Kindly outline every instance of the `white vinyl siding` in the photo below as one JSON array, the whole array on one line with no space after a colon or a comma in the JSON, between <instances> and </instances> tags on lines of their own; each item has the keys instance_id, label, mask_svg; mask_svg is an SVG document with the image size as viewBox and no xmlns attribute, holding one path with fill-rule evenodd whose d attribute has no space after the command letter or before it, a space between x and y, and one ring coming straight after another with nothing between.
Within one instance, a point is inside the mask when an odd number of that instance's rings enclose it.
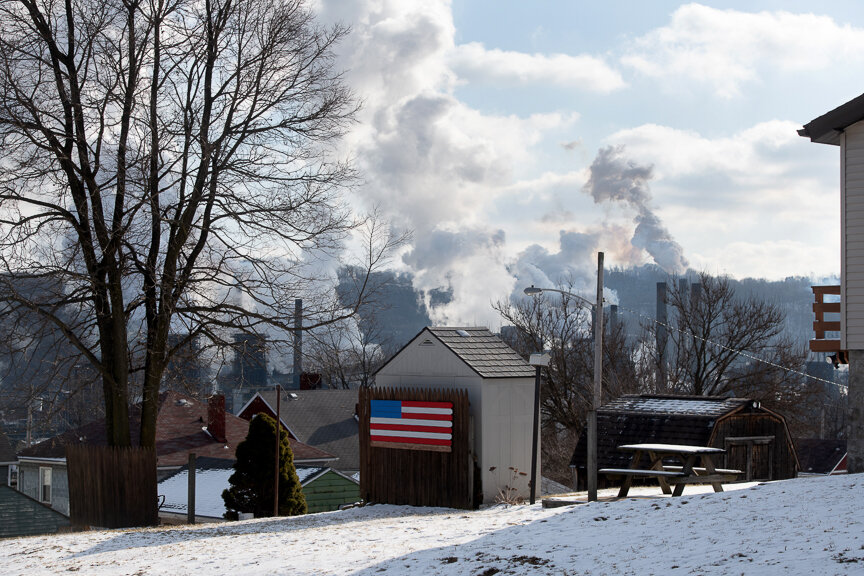
<instances>
[{"instance_id":1,"label":"white vinyl siding","mask_svg":"<svg viewBox=\"0 0 864 576\"><path fill-rule=\"evenodd\" d=\"M842 249L843 257L841 263L842 290L841 299L843 303L841 314L842 348L858 350L864 349L864 122L859 122L847 128L841 139L842 235Z\"/></svg>"}]
</instances>

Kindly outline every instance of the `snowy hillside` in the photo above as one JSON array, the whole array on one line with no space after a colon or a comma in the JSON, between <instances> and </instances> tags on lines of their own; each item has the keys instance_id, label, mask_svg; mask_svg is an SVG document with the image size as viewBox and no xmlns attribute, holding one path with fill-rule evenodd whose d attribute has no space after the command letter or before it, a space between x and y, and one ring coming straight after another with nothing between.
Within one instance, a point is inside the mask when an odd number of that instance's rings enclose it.
<instances>
[{"instance_id":1,"label":"snowy hillside","mask_svg":"<svg viewBox=\"0 0 864 576\"><path fill-rule=\"evenodd\" d=\"M0 573L8 575L69 574L219 575L376 575L383 574L444 575L573 575L808 574L864 574L864 474L828 478L807 478L760 485L738 486L724 493L687 493L681 498L641 498L548 509L539 506L497 506L474 512L375 505L344 511L292 518L166 529L124 530L5 540L0 543ZM642 493L660 494L658 488L641 489Z\"/></svg>"}]
</instances>

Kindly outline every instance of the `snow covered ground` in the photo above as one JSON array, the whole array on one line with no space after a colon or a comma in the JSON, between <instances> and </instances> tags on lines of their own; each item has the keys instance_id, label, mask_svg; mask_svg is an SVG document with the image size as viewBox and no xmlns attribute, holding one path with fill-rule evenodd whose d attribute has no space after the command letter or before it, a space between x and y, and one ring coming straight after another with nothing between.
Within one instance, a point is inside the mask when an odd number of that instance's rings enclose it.
<instances>
[{"instance_id":1,"label":"snow covered ground","mask_svg":"<svg viewBox=\"0 0 864 576\"><path fill-rule=\"evenodd\" d=\"M864 474L825 478L808 478L758 485L737 485L722 493L699 493L689 486L681 498L638 498L548 509L535 506L496 506L473 512L378 505L301 517L157 529L104 531L0 541L0 575L70 574L117 575L350 575L408 574L419 575L575 575L806 574L811 575L864 574ZM658 487L630 491L634 494L660 495Z\"/></svg>"}]
</instances>

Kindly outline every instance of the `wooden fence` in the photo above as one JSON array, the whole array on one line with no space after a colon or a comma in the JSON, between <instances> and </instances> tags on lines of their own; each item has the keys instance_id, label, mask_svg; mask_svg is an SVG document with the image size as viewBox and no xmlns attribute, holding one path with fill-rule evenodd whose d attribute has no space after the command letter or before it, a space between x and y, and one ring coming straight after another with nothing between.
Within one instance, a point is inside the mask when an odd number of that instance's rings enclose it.
<instances>
[{"instance_id":1,"label":"wooden fence","mask_svg":"<svg viewBox=\"0 0 864 576\"><path fill-rule=\"evenodd\" d=\"M66 446L67 467L70 504L70 519L73 526L93 526L110 528L158 525L156 459L155 450L140 448L119 448L82 445Z\"/></svg>"},{"instance_id":2,"label":"wooden fence","mask_svg":"<svg viewBox=\"0 0 864 576\"><path fill-rule=\"evenodd\" d=\"M359 390L360 471L361 497L368 502L421 506L438 506L471 509L475 503L474 469L468 395L466 390L372 388ZM433 402L450 402L454 405L451 452L372 447L370 440L370 405L372 400L403 400Z\"/></svg>"}]
</instances>

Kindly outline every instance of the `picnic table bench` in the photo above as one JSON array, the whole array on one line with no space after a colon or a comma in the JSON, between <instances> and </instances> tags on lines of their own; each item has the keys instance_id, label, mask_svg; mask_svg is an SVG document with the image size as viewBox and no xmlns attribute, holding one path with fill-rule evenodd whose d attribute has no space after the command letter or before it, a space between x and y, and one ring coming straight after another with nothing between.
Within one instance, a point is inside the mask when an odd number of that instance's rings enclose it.
<instances>
[{"instance_id":1,"label":"picnic table bench","mask_svg":"<svg viewBox=\"0 0 864 576\"><path fill-rule=\"evenodd\" d=\"M649 477L656 478L664 494L681 495L686 484L711 484L716 492L723 492L722 483L736 480L743 471L731 469L719 469L714 466L713 457L719 454L724 454L726 450L711 447L668 444L633 444L619 446L619 450L634 452L629 468L600 468L599 473L610 475L618 475L624 477L617 497L627 497L633 477ZM663 459L674 458L682 462L681 466L664 465ZM647 454L650 464L648 468L639 468L643 454Z\"/></svg>"}]
</instances>

